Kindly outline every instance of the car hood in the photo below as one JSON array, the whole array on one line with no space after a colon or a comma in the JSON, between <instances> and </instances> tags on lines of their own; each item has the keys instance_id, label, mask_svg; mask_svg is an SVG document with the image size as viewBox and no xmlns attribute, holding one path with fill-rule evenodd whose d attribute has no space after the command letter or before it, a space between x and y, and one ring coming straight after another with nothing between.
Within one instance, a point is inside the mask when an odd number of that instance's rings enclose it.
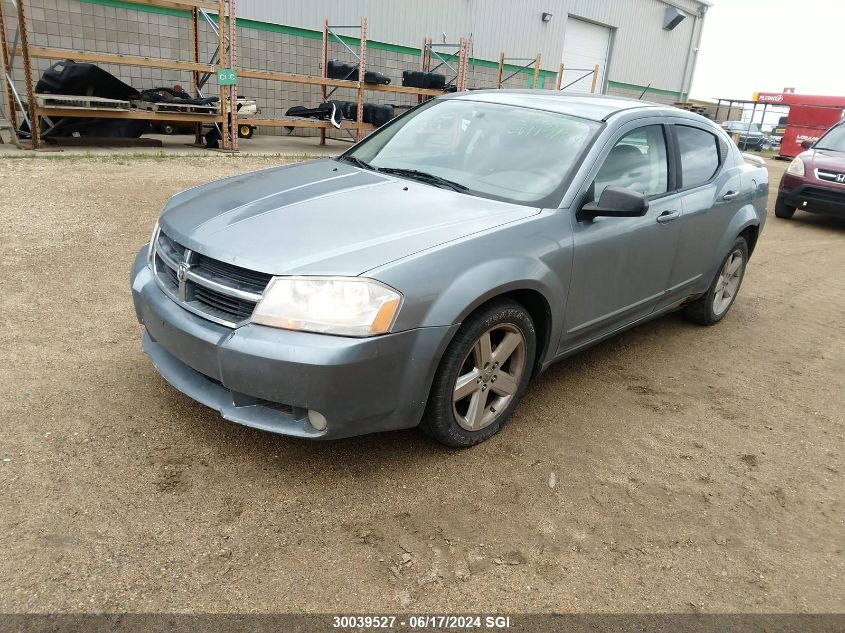
<instances>
[{"instance_id":1,"label":"car hood","mask_svg":"<svg viewBox=\"0 0 845 633\"><path fill-rule=\"evenodd\" d=\"M538 213L539 209L481 198L365 170L334 160L326 159L258 171L205 184L177 194L167 203L159 221L166 235L197 252L234 265L271 274L298 274L357 275L379 266L429 248Z\"/></svg>"},{"instance_id":2,"label":"car hood","mask_svg":"<svg viewBox=\"0 0 845 633\"><path fill-rule=\"evenodd\" d=\"M845 153L832 150L820 149L813 149L808 151L801 156L802 160L806 160L812 167L825 169L825 168L840 172L845 172Z\"/></svg>"}]
</instances>

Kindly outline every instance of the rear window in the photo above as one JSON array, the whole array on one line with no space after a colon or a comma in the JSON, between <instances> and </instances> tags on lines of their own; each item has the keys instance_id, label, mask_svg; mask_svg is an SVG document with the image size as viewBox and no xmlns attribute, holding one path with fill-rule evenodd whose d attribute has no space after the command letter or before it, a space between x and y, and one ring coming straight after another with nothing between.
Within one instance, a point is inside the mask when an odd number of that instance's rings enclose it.
<instances>
[{"instance_id":1,"label":"rear window","mask_svg":"<svg viewBox=\"0 0 845 633\"><path fill-rule=\"evenodd\" d=\"M716 136L702 129L681 125L677 125L676 131L681 157L682 184L683 188L696 186L708 182L716 173L720 164L719 144Z\"/></svg>"}]
</instances>

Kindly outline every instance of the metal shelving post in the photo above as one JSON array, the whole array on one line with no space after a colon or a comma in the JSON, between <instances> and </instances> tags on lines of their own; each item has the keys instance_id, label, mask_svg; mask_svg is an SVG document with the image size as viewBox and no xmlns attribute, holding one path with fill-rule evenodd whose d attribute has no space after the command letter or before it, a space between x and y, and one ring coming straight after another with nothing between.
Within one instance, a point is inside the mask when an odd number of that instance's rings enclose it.
<instances>
[{"instance_id":1,"label":"metal shelving post","mask_svg":"<svg viewBox=\"0 0 845 633\"><path fill-rule=\"evenodd\" d=\"M353 69L341 80L346 81L357 71L358 78L355 86L357 93L357 104L355 128L355 141L363 139L364 124L363 119L364 89L367 55L367 19L362 16L360 25L329 25L328 18L324 18L323 29L321 70L323 79L328 79L329 43L332 37L343 46L353 57L356 62ZM359 29L359 49L357 53L348 45L336 31L340 29ZM322 101L326 102L340 86L334 86L331 90L327 90L327 84L323 84L321 88ZM320 144L325 146L326 138L326 128L320 128Z\"/></svg>"}]
</instances>

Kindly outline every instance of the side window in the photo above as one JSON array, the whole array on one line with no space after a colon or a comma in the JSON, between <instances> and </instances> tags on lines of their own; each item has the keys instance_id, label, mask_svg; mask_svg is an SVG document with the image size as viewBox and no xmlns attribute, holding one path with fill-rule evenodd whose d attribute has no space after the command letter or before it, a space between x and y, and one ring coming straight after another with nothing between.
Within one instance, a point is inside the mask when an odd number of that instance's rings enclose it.
<instances>
[{"instance_id":1,"label":"side window","mask_svg":"<svg viewBox=\"0 0 845 633\"><path fill-rule=\"evenodd\" d=\"M668 169L666 143L663 127L659 125L652 125L637 129L627 134L616 143L606 158L594 181L594 193L596 200L607 186L614 186L626 188L651 196L666 193L668 188Z\"/></svg>"},{"instance_id":2,"label":"side window","mask_svg":"<svg viewBox=\"0 0 845 633\"><path fill-rule=\"evenodd\" d=\"M704 184L714 176L720 165L719 143L716 136L706 131L692 127L680 125L676 125L675 128L679 146L681 162L682 186L686 188Z\"/></svg>"}]
</instances>

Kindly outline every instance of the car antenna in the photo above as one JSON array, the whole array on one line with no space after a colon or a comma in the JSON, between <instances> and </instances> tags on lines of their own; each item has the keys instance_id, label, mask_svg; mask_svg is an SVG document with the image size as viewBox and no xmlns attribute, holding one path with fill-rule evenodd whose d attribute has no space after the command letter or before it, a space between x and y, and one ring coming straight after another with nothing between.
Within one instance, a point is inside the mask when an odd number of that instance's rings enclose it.
<instances>
[{"instance_id":1,"label":"car antenna","mask_svg":"<svg viewBox=\"0 0 845 633\"><path fill-rule=\"evenodd\" d=\"M649 83L642 92L638 98L638 100L642 100L642 99L652 84L650 83Z\"/></svg>"}]
</instances>

